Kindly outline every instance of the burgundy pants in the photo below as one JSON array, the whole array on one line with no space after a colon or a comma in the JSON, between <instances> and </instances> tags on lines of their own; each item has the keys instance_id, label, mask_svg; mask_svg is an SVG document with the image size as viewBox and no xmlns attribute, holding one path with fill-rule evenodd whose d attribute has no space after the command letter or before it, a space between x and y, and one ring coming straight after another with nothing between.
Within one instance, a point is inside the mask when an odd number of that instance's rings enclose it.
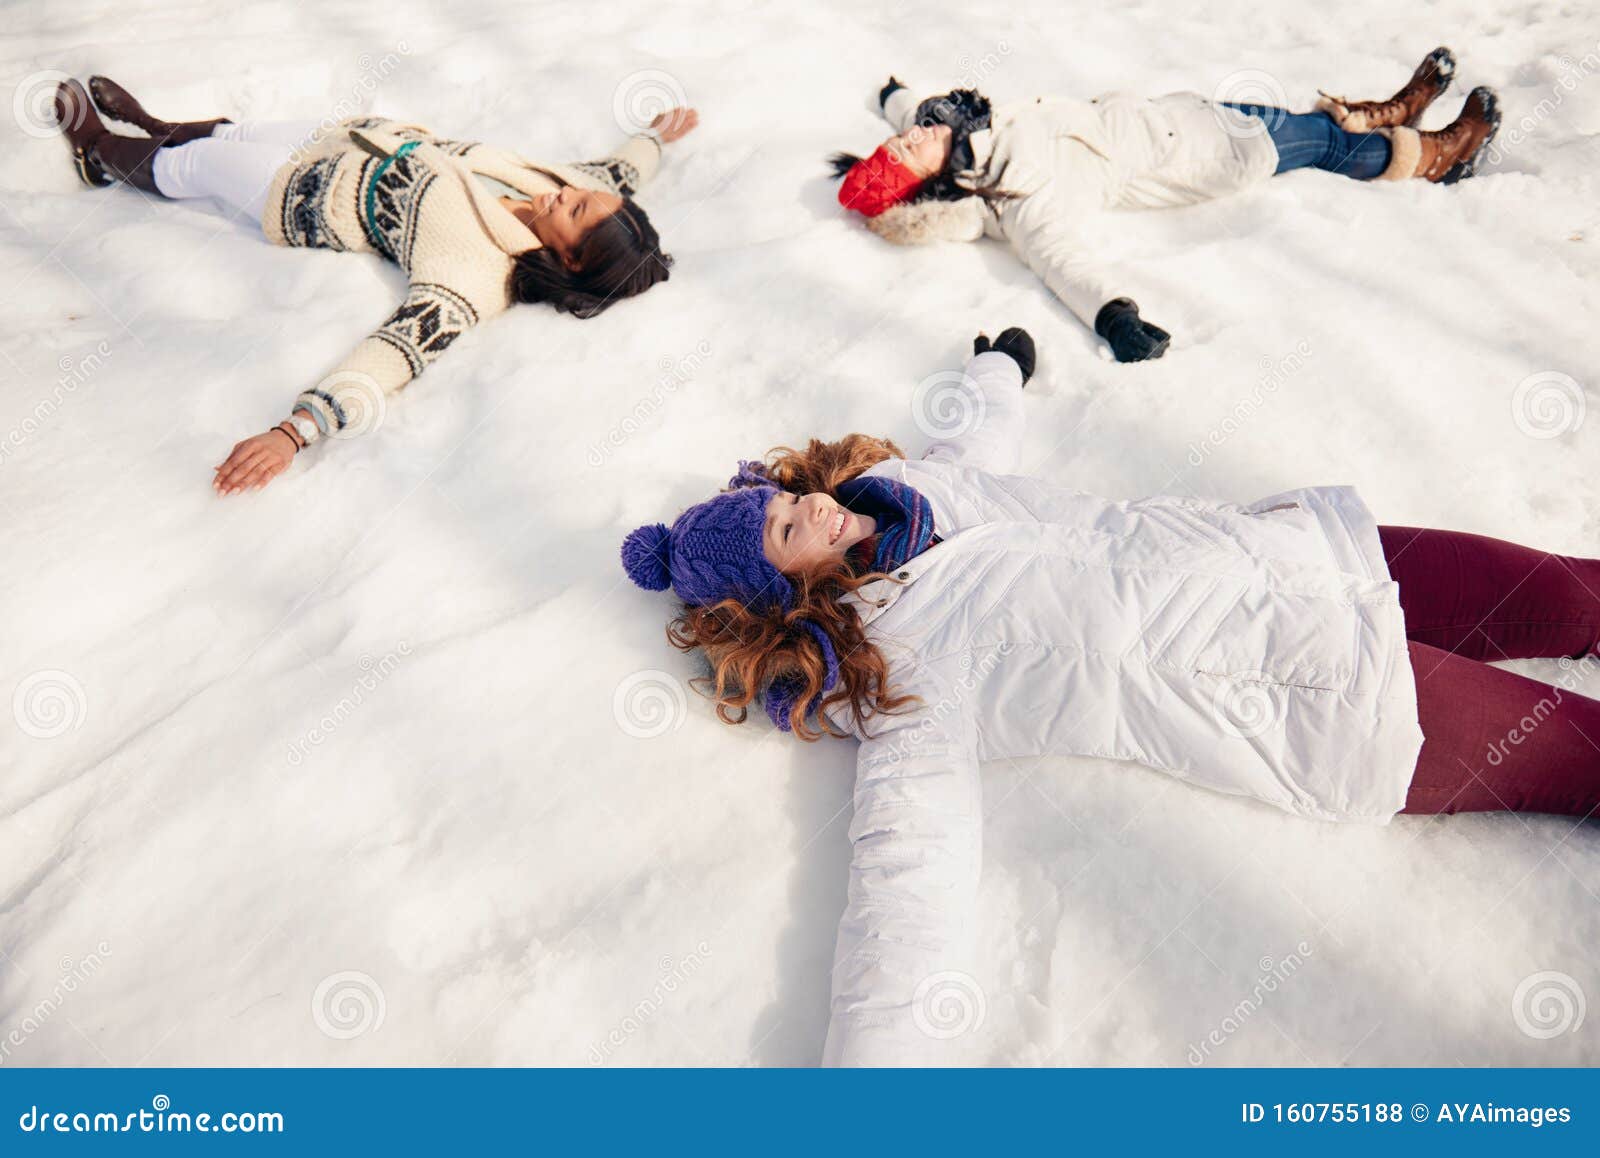
<instances>
[{"instance_id":1,"label":"burgundy pants","mask_svg":"<svg viewBox=\"0 0 1600 1158\"><path fill-rule=\"evenodd\" d=\"M1416 683L1424 741L1404 812L1413 813L1508 810L1590 816L1600 807L1600 701L1587 697L1600 695L1600 560L1558 556L1473 534L1399 527L1379 527L1382 546L1400 595ZM1563 657L1571 661L1553 685L1488 666L1487 660Z\"/></svg>"}]
</instances>

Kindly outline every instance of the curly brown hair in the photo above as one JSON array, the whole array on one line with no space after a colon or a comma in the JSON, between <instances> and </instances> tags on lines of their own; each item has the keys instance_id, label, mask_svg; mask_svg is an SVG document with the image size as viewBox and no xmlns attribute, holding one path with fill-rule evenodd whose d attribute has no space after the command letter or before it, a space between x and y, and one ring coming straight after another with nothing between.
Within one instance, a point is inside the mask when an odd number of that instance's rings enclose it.
<instances>
[{"instance_id":1,"label":"curly brown hair","mask_svg":"<svg viewBox=\"0 0 1600 1158\"><path fill-rule=\"evenodd\" d=\"M785 722L800 739L813 742L826 734L846 736L823 715L822 709L846 704L855 727L864 733L870 714L897 712L915 703L915 697L895 695L888 684L888 664L843 596L884 575L843 563L789 577L794 588L793 606L754 610L732 597L707 606L685 606L666 628L670 643L683 651L702 650L712 669L711 677L694 681L698 689L715 700L717 714L725 723L738 724L748 719L749 705L776 683L795 688ZM837 488L880 462L905 455L892 441L853 433L833 443L812 439L803 451L781 446L770 451L765 463L744 468L736 482L769 483L798 495L820 491L838 500ZM824 694L828 662L806 622L824 631L838 659L839 680ZM817 728L809 722L815 708Z\"/></svg>"}]
</instances>

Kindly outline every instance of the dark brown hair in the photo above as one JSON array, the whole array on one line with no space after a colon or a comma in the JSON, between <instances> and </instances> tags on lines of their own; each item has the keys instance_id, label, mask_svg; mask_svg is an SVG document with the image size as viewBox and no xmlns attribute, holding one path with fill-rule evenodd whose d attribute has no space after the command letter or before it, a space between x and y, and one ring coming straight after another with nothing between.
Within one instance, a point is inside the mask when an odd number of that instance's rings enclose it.
<instances>
[{"instance_id":1,"label":"dark brown hair","mask_svg":"<svg viewBox=\"0 0 1600 1158\"><path fill-rule=\"evenodd\" d=\"M513 298L522 303L548 302L558 310L583 318L596 317L616 301L638 295L668 278L673 258L661 252L659 237L644 211L625 196L619 209L590 228L572 256L576 269L569 269L551 248L530 249L516 256L511 285Z\"/></svg>"}]
</instances>

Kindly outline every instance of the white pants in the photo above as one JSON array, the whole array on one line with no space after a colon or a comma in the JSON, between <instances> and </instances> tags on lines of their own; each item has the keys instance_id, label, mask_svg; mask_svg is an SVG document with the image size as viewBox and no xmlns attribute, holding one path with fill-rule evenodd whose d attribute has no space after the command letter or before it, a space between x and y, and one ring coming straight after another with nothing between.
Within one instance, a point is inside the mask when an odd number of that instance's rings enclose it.
<instances>
[{"instance_id":1,"label":"white pants","mask_svg":"<svg viewBox=\"0 0 1600 1158\"><path fill-rule=\"evenodd\" d=\"M216 198L231 212L259 226L268 187L279 169L291 160L294 150L309 144L320 125L313 121L288 121L280 122L250 122L218 125L211 136L182 145L158 150L153 163L154 180L162 195L175 199Z\"/></svg>"}]
</instances>

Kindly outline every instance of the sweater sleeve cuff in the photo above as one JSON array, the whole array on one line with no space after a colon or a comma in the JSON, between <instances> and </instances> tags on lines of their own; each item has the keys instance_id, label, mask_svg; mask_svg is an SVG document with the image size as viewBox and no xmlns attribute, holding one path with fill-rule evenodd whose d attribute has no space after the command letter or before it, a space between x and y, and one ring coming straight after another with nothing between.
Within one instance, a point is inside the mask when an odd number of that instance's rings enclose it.
<instances>
[{"instance_id":1,"label":"sweater sleeve cuff","mask_svg":"<svg viewBox=\"0 0 1600 1158\"><path fill-rule=\"evenodd\" d=\"M341 408L332 394L319 388L314 388L302 392L297 398L291 411L302 410L308 412L315 423L321 436L326 436L340 429L343 425Z\"/></svg>"}]
</instances>

